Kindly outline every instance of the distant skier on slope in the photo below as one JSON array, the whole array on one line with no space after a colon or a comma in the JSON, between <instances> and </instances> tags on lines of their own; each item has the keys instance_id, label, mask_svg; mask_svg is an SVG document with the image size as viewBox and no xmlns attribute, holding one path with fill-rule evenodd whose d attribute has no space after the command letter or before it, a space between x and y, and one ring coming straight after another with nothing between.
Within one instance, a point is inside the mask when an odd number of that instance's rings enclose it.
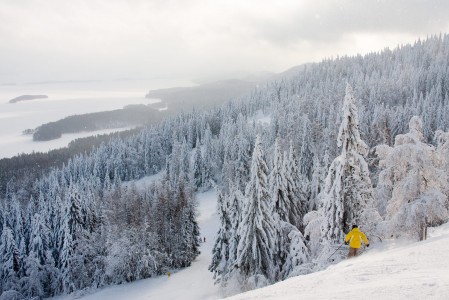
<instances>
[{"instance_id":1,"label":"distant skier on slope","mask_svg":"<svg viewBox=\"0 0 449 300\"><path fill-rule=\"evenodd\" d=\"M345 243L347 246L348 242L350 247L349 249L348 258L349 258L357 256L357 255L358 250L361 246L362 239L368 248L369 246L369 242L365 234L359 230L357 225L353 225L351 231L346 235L345 239Z\"/></svg>"}]
</instances>

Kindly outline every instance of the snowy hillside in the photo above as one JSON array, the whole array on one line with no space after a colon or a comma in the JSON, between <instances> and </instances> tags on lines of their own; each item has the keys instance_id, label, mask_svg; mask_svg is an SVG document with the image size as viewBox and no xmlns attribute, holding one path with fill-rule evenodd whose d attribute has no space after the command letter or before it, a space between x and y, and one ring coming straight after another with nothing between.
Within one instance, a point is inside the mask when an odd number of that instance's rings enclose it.
<instances>
[{"instance_id":1,"label":"snowy hillside","mask_svg":"<svg viewBox=\"0 0 449 300\"><path fill-rule=\"evenodd\" d=\"M377 244L367 252L357 258L343 261L329 267L323 271L303 276L294 277L274 285L234 296L226 299L280 299L284 300L295 299L346 299L362 296L367 299L444 299L449 289L449 275L446 271L449 267L449 223L431 230L429 240L420 242L400 241L385 241L381 244ZM56 300L68 300L72 299L91 300L107 299L111 300L130 299L165 299L170 300L183 299L202 300L223 298L218 287L213 285L212 275L207 269L211 257L212 241L217 229L217 216L215 212L216 196L212 190L198 195L200 212L199 221L202 237L206 237L206 243L201 243L201 255L194 261L190 267L172 274L170 278L163 276L146 279L131 283L108 287L82 297L82 293L52 298Z\"/></svg>"},{"instance_id":2,"label":"snowy hillside","mask_svg":"<svg viewBox=\"0 0 449 300\"><path fill-rule=\"evenodd\" d=\"M430 238L425 241L410 243L403 241L386 241L382 244L376 246L357 258L343 261L320 272L292 278L271 286L237 295L228 299L280 299L284 300L295 299L356 299L360 297L366 299L449 299L449 272L449 223L430 231Z\"/></svg>"}]
</instances>

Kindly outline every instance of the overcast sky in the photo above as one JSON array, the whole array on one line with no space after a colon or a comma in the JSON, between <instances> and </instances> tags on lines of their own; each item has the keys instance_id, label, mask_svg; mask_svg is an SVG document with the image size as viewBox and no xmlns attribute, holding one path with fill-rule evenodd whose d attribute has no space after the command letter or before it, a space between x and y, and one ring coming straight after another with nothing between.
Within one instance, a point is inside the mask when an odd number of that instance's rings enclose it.
<instances>
[{"instance_id":1,"label":"overcast sky","mask_svg":"<svg viewBox=\"0 0 449 300\"><path fill-rule=\"evenodd\" d=\"M338 55L364 53L413 41L419 37L424 38L428 35L449 32L449 1L445 0L382 0L376 1L358 0L312 1L290 0L225 0L219 1L183 0L0 0L0 83L57 80L84 80L130 78L190 78L231 75L236 72L282 71L296 65Z\"/></svg>"}]
</instances>

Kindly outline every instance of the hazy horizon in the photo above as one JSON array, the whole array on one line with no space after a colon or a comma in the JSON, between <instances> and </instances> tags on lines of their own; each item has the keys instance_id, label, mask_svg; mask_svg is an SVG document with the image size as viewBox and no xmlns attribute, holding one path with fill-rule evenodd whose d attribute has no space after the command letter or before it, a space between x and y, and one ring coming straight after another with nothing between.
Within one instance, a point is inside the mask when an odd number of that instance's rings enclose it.
<instances>
[{"instance_id":1,"label":"hazy horizon","mask_svg":"<svg viewBox=\"0 0 449 300\"><path fill-rule=\"evenodd\" d=\"M31 0L15 1L0 0L0 36L2 43L0 50L0 85L54 81L127 80L183 79L196 80L231 78L261 72L281 72L298 65L340 55L364 54L405 43L411 43L420 38L449 31L449 3L443 0L425 1L420 0L378 1L359 0L331 1L300 1L288 0L276 3L267 0L257 1L207 1L197 0L187 1L133 0L63 1L49 0L44 2Z\"/></svg>"}]
</instances>

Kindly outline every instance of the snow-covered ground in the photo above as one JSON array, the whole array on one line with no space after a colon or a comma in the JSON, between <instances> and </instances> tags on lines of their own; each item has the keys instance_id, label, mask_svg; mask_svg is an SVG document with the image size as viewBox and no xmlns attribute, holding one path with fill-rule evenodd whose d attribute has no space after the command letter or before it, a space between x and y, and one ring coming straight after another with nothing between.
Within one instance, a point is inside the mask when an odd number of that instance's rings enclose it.
<instances>
[{"instance_id":1,"label":"snow-covered ground","mask_svg":"<svg viewBox=\"0 0 449 300\"><path fill-rule=\"evenodd\" d=\"M430 230L430 238L425 241L412 243L387 241L362 255L356 258L344 261L330 267L323 271L303 276L295 277L274 285L228 298L233 300L244 299L280 299L285 300L296 299L396 299L449 299L449 223L440 227Z\"/></svg>"},{"instance_id":2,"label":"snow-covered ground","mask_svg":"<svg viewBox=\"0 0 449 300\"><path fill-rule=\"evenodd\" d=\"M123 300L127 299L138 300L144 299L167 300L173 300L177 299L188 300L197 300L201 299L205 300L222 298L218 287L214 285L212 273L208 271L208 267L211 261L211 254L215 235L218 229L218 221L216 215L216 194L213 190L197 195L199 203L199 210L200 214L198 220L202 238L206 237L206 242L201 243L201 253L189 268L172 272L171 276L162 276L141 280L126 284L118 285L104 288L93 293L79 298L75 295L54 298L54 300L68 300L72 299L93 300ZM153 180L157 179L159 175L155 175L144 179L136 183L137 186L147 184Z\"/></svg>"},{"instance_id":3,"label":"snow-covered ground","mask_svg":"<svg viewBox=\"0 0 449 300\"><path fill-rule=\"evenodd\" d=\"M430 228L428 241L416 242L400 240L387 240L372 247L360 256L331 266L322 271L289 279L271 286L237 295L228 299L279 299L283 300L298 299L449 299L449 223L437 228ZM202 238L206 237L206 243L201 243L201 253L189 268L174 272L171 276L161 276L138 281L132 283L107 287L83 296L79 294L54 298L54 300L63 300L80 299L85 300L158 299L203 300L223 298L219 288L213 284L212 274L208 271L214 239L218 228L218 222L216 212L216 195L213 190L198 195L200 214L198 218ZM160 174L137 181L136 185L141 187L159 178Z\"/></svg>"}]
</instances>

